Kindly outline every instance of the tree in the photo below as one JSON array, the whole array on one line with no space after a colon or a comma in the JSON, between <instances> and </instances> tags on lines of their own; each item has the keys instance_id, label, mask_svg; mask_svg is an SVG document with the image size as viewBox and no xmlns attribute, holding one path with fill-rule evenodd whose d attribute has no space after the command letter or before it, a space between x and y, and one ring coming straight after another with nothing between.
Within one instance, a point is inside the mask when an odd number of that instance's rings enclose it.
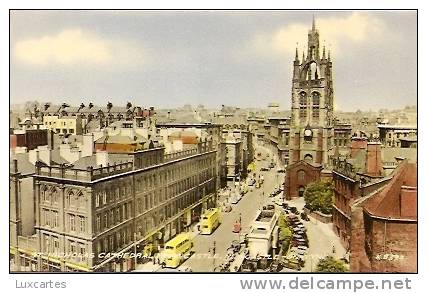
<instances>
[{"instance_id":1,"label":"tree","mask_svg":"<svg viewBox=\"0 0 427 293\"><path fill-rule=\"evenodd\" d=\"M321 181L317 181L319 182L312 183L308 185L304 192L304 198L306 203L306 207L311 211L319 211L326 214L331 214L332 211L333 197L332 183L328 181L327 182Z\"/></svg>"},{"instance_id":2,"label":"tree","mask_svg":"<svg viewBox=\"0 0 427 293\"><path fill-rule=\"evenodd\" d=\"M343 261L335 259L331 256L327 256L324 258L320 259L318 263L316 268L316 272L335 273L341 272L345 272L348 270L347 269Z\"/></svg>"},{"instance_id":3,"label":"tree","mask_svg":"<svg viewBox=\"0 0 427 293\"><path fill-rule=\"evenodd\" d=\"M286 218L282 213L279 218L278 224L279 228L279 240L281 243L282 247L285 252L288 250L292 237L292 231L289 226Z\"/></svg>"}]
</instances>

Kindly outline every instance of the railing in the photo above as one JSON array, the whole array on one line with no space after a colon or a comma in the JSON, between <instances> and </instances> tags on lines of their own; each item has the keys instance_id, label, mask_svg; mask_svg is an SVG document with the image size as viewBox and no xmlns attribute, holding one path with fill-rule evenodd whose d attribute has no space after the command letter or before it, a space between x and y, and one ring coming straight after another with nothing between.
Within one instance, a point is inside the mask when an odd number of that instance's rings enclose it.
<instances>
[{"instance_id":1,"label":"railing","mask_svg":"<svg viewBox=\"0 0 427 293\"><path fill-rule=\"evenodd\" d=\"M24 237L26 236L18 236L18 247L21 249L28 251L37 251L37 238L34 236Z\"/></svg>"},{"instance_id":2,"label":"railing","mask_svg":"<svg viewBox=\"0 0 427 293\"><path fill-rule=\"evenodd\" d=\"M90 181L102 178L113 175L122 173L133 170L133 162L125 162L122 163L104 166L97 168L89 167L86 169L79 169L63 165L61 166L38 166L36 169L36 174L42 176L57 178L77 180L84 181Z\"/></svg>"},{"instance_id":3,"label":"railing","mask_svg":"<svg viewBox=\"0 0 427 293\"><path fill-rule=\"evenodd\" d=\"M164 155L164 161L166 162L182 158L192 155L194 155L198 153L198 149L197 148L194 148L186 150L170 153Z\"/></svg>"}]
</instances>

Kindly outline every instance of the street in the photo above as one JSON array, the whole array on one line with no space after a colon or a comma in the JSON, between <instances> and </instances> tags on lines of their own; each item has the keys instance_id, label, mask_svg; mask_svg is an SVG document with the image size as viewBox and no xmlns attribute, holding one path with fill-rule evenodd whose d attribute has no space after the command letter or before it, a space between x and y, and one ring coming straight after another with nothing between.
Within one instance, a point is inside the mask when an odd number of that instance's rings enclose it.
<instances>
[{"instance_id":1,"label":"street","mask_svg":"<svg viewBox=\"0 0 427 293\"><path fill-rule=\"evenodd\" d=\"M232 233L233 225L239 219L241 213L242 227L241 236L249 232L250 225L254 219L256 213L268 200L268 195L277 185L275 171L263 172L265 181L261 188L248 192L237 204L233 205L233 210L229 213L222 213L222 223L212 235L197 235L194 239L194 247L195 253L182 265L189 267L196 272L212 272L215 266L219 266L226 255L228 248L233 240L239 240L239 233ZM260 162L257 162L255 173L259 173ZM212 251L214 244L215 240L215 259L212 255ZM261 196L264 191L265 197Z\"/></svg>"}]
</instances>

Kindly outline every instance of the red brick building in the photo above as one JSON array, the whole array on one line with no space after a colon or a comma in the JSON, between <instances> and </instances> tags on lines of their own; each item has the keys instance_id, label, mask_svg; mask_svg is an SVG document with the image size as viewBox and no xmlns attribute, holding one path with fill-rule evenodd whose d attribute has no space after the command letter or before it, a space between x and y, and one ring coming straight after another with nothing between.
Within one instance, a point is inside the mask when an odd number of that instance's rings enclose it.
<instances>
[{"instance_id":1,"label":"red brick building","mask_svg":"<svg viewBox=\"0 0 427 293\"><path fill-rule=\"evenodd\" d=\"M333 173L334 190L333 225L335 231L349 252L350 270L354 272L416 272L417 216L416 211L417 201L416 164L410 164L405 160L400 162L399 166L389 176L383 176L381 157L381 146L374 142L368 142L363 138L352 138L349 158L344 159L336 158L333 161L334 168Z\"/></svg>"},{"instance_id":2,"label":"red brick building","mask_svg":"<svg viewBox=\"0 0 427 293\"><path fill-rule=\"evenodd\" d=\"M14 149L17 147L26 147L28 151L34 149L39 146L48 145L48 129L27 129L25 130L20 130L10 135L10 149Z\"/></svg>"},{"instance_id":3,"label":"red brick building","mask_svg":"<svg viewBox=\"0 0 427 293\"><path fill-rule=\"evenodd\" d=\"M286 200L290 200L293 198L302 197L305 189L308 184L313 182L320 181L321 177L322 166L320 164L312 163L305 161L299 161L287 166L284 187Z\"/></svg>"},{"instance_id":4,"label":"red brick building","mask_svg":"<svg viewBox=\"0 0 427 293\"><path fill-rule=\"evenodd\" d=\"M334 184L334 203L332 212L333 224L335 232L340 238L344 246L350 248L350 241L352 221L352 207L357 201L381 187L390 179L384 179L382 175L381 150L381 144L373 142L367 142L366 138L354 137L351 142L350 149L350 157L343 159L337 157L333 159L333 169L332 176Z\"/></svg>"},{"instance_id":5,"label":"red brick building","mask_svg":"<svg viewBox=\"0 0 427 293\"><path fill-rule=\"evenodd\" d=\"M393 179L381 190L367 200L363 205L363 217L365 236L365 241L364 249L370 263L370 271L375 272L417 272L417 165L403 161L393 174Z\"/></svg>"}]
</instances>

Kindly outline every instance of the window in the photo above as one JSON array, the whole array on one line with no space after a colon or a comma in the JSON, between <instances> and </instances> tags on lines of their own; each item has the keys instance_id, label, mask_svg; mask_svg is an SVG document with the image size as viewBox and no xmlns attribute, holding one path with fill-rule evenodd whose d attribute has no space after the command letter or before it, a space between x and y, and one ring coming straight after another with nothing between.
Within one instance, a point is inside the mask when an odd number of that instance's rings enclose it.
<instances>
[{"instance_id":1,"label":"window","mask_svg":"<svg viewBox=\"0 0 427 293\"><path fill-rule=\"evenodd\" d=\"M306 175L304 170L301 170L297 172L298 181L301 182L303 182L305 179L305 175Z\"/></svg>"},{"instance_id":2,"label":"window","mask_svg":"<svg viewBox=\"0 0 427 293\"><path fill-rule=\"evenodd\" d=\"M80 232L83 233L84 233L86 229L85 230L86 225L86 221L85 217L80 216L79 219L80 217Z\"/></svg>"},{"instance_id":3,"label":"window","mask_svg":"<svg viewBox=\"0 0 427 293\"><path fill-rule=\"evenodd\" d=\"M67 206L69 207L73 206L73 201L74 193L71 191L70 191L67 196L66 201L67 199Z\"/></svg>"},{"instance_id":4,"label":"window","mask_svg":"<svg viewBox=\"0 0 427 293\"><path fill-rule=\"evenodd\" d=\"M69 242L70 252L72 255L77 254L76 244L72 241Z\"/></svg>"},{"instance_id":5,"label":"window","mask_svg":"<svg viewBox=\"0 0 427 293\"><path fill-rule=\"evenodd\" d=\"M108 212L104 213L104 226L103 224L104 228L108 228L108 213L106 213Z\"/></svg>"},{"instance_id":6,"label":"window","mask_svg":"<svg viewBox=\"0 0 427 293\"><path fill-rule=\"evenodd\" d=\"M59 253L59 239L56 237L54 237L53 240L53 251L55 254Z\"/></svg>"},{"instance_id":7,"label":"window","mask_svg":"<svg viewBox=\"0 0 427 293\"><path fill-rule=\"evenodd\" d=\"M50 239L49 235L45 235L44 237L44 241L45 245L44 244L45 252L49 253L50 251Z\"/></svg>"},{"instance_id":8,"label":"window","mask_svg":"<svg viewBox=\"0 0 427 293\"><path fill-rule=\"evenodd\" d=\"M69 215L69 223L70 231L75 232L76 230L76 228L75 215Z\"/></svg>"},{"instance_id":9,"label":"window","mask_svg":"<svg viewBox=\"0 0 427 293\"><path fill-rule=\"evenodd\" d=\"M99 192L96 196L95 201L96 199L95 206L98 207L99 207L100 203L100 195Z\"/></svg>"},{"instance_id":10,"label":"window","mask_svg":"<svg viewBox=\"0 0 427 293\"><path fill-rule=\"evenodd\" d=\"M69 131L72 135L74 133L74 129L70 129Z\"/></svg>"},{"instance_id":11,"label":"window","mask_svg":"<svg viewBox=\"0 0 427 293\"><path fill-rule=\"evenodd\" d=\"M59 219L59 215L57 211L53 211L53 221L52 225L53 224L52 226L55 228L58 227Z\"/></svg>"},{"instance_id":12,"label":"window","mask_svg":"<svg viewBox=\"0 0 427 293\"><path fill-rule=\"evenodd\" d=\"M85 258L85 252L86 254L85 250L85 246L84 244L80 244L80 248L79 246L80 251L79 252L80 256L82 259Z\"/></svg>"},{"instance_id":13,"label":"window","mask_svg":"<svg viewBox=\"0 0 427 293\"><path fill-rule=\"evenodd\" d=\"M99 233L101 230L101 216L98 214L96 217L96 228Z\"/></svg>"},{"instance_id":14,"label":"window","mask_svg":"<svg viewBox=\"0 0 427 293\"><path fill-rule=\"evenodd\" d=\"M107 202L107 194L105 190L102 195L103 197L102 203L105 205Z\"/></svg>"}]
</instances>

